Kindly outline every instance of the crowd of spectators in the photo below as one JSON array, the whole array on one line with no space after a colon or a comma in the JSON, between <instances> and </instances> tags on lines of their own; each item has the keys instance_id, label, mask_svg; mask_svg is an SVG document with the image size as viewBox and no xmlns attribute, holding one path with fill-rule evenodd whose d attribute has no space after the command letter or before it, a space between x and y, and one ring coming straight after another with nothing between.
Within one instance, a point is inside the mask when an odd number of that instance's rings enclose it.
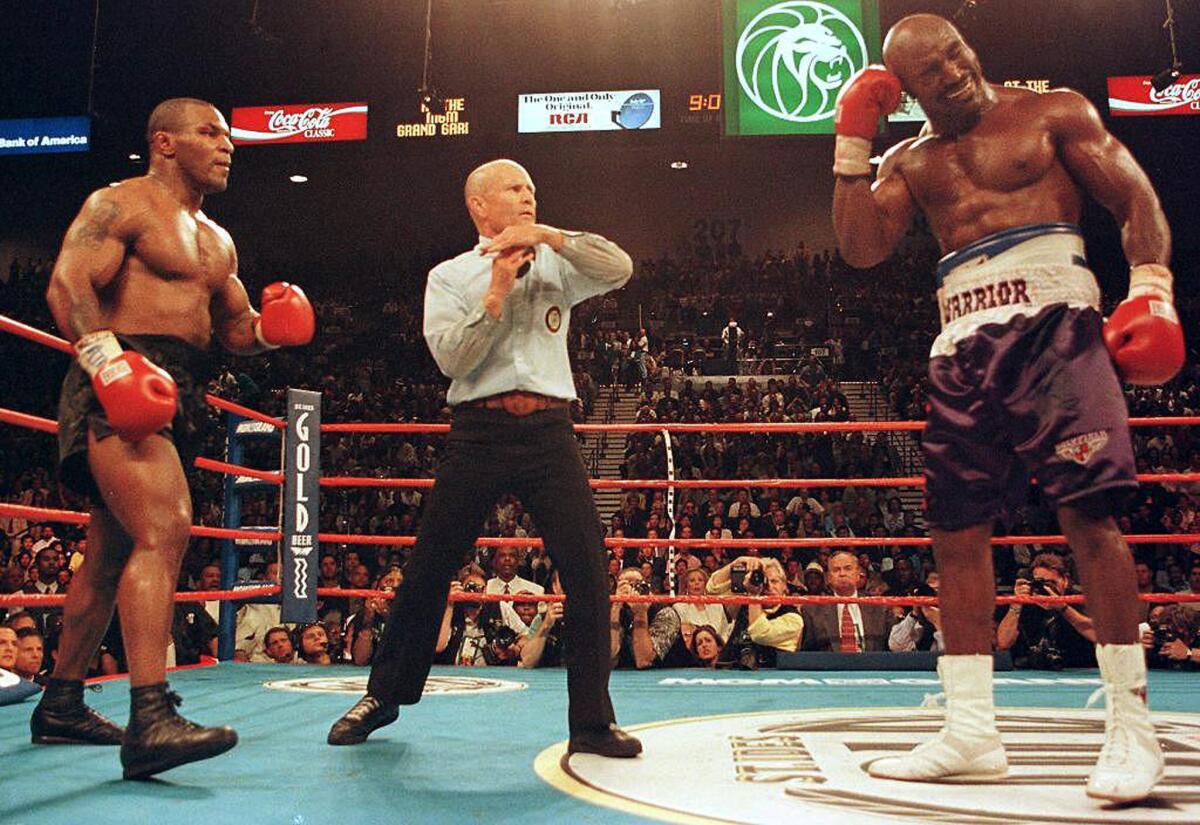
<instances>
[{"instance_id":1,"label":"crowd of spectators","mask_svg":"<svg viewBox=\"0 0 1200 825\"><path fill-rule=\"evenodd\" d=\"M924 414L924 363L937 323L929 276L937 252L915 235L896 258L865 274L845 267L837 255L803 248L757 256L666 256L643 263L629 288L576 307L570 345L580 401L572 412L580 422L599 411L602 387L616 382L637 393L639 423L843 422L853 419L842 382L855 379L876 386L884 415L919 420ZM929 548L897 545L892 539L925 536L919 513L890 487L751 487L628 491L604 527L609 538L745 540L738 546L612 548L608 561L613 593L702 594L749 588L764 594L910 595L936 593L937 575ZM421 338L418 302L361 303L325 282L306 284L320 320L318 337L310 348L246 358L213 356L211 391L272 414L281 414L286 386L320 389L325 421L447 421L446 387ZM727 612L719 606L613 604L613 661L619 665L770 666L778 650L938 650L941 638L936 609L826 612L780 606ZM670 435L670 459L676 479L701 480L896 476L908 471L890 440L872 433L759 435L705 432ZM381 599L322 599L320 622L301 628L282 626L276 605L246 605L240 612L236 657L248 661L369 664L388 615ZM562 663L560 629L570 607L456 603L448 608L438 647L439 662L534 666ZM63 592L88 551L78 527L5 517L0 592ZM430 477L437 470L440 436L351 434L323 438L322 466L340 475ZM0 427L0 500L42 507L82 508L54 478L54 441L43 433ZM319 526L326 531L415 536L423 508L423 490L333 490L324 491ZM542 549L478 553L451 586L453 592L559 593L552 562ZM0 336L0 355L9 363L38 363L38 370L9 370L0 377L1 406L52 418L66 360L13 336ZM1200 483L1145 484L1122 511L1121 526L1128 533L1197 533ZM1047 658L1037 636L1086 631L1086 614L1035 609L997 614L997 644L1032 666L1077 665L1074 654ZM406 549L349 545L322 547L321 585L390 590L402 580ZM1069 549L1018 543L996 547L997 585L1004 590L1070 589L1074 580ZM1200 593L1200 546L1163 542L1136 545L1140 590ZM13 261L0 287L0 311L40 329L53 329L43 298L51 261ZM1136 430L1140 472L1200 472L1200 447L1187 426ZM1169 606L1146 611L1155 663L1183 663L1200 642L1196 610ZM1194 415L1200 407L1200 372L1193 357L1185 373L1165 387L1128 391L1133 415ZM58 610L8 611L16 652L27 663L41 650L36 676L52 665L60 624ZM180 665L216 653L216 603L178 610L171 654ZM621 474L626 479L666 478L669 446L662 433L633 433L626 439ZM179 588L209 590L220 584L217 542L198 538L189 548ZM1057 532L1053 514L1034 490L1003 526L1013 537ZM483 535L536 538L537 528L514 496L497 502ZM196 471L191 478L198 523L222 524L222 477ZM239 579L273 581L279 574L268 547L242 553ZM850 554L829 546L755 547L753 541L790 538L876 540ZM242 524L276 523L275 492L245 495ZM93 674L118 672L124 665L119 633L114 627L93 664ZM419 278L410 274L401 286L368 273L363 294L420 294ZM243 461L250 466L278 466L278 447L250 442ZM224 426L217 411L203 455L224 457ZM1197 299L1184 297L1179 304L1185 319L1197 316ZM0 668L10 645L0 629Z\"/></svg>"}]
</instances>

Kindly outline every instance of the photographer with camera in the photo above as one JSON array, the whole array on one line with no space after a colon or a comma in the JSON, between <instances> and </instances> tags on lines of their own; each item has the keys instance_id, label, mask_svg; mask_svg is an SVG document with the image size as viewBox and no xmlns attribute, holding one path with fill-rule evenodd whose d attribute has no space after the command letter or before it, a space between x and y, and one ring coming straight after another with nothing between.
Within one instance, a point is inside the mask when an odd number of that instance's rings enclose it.
<instances>
[{"instance_id":1,"label":"photographer with camera","mask_svg":"<svg viewBox=\"0 0 1200 825\"><path fill-rule=\"evenodd\" d=\"M545 603L545 611L531 619L529 632L522 647L518 667L527 668L560 666L564 663L565 647L565 603ZM557 568L551 575L549 583L550 594L560 595L564 593Z\"/></svg>"},{"instance_id":2,"label":"photographer with camera","mask_svg":"<svg viewBox=\"0 0 1200 825\"><path fill-rule=\"evenodd\" d=\"M997 650L1012 650L1015 666L1047 670L1060 670L1064 668L1096 667L1095 646L1096 635L1090 618L1074 605L1055 605L1045 606L1012 604L996 627ZM1054 596L1075 594L1077 590L1071 586L1065 561L1054 553L1041 553L1034 558L1029 571L1019 571L1013 590L1015 596Z\"/></svg>"},{"instance_id":3,"label":"photographer with camera","mask_svg":"<svg viewBox=\"0 0 1200 825\"><path fill-rule=\"evenodd\" d=\"M935 652L944 652L945 648L941 628L940 608L933 606L925 606L918 605L910 608L896 608L900 611L898 621L891 629L888 640L889 650L893 652L928 651ZM937 596L939 584L939 574L935 571L929 573L924 583L912 588L907 595L914 596Z\"/></svg>"},{"instance_id":4,"label":"photographer with camera","mask_svg":"<svg viewBox=\"0 0 1200 825\"><path fill-rule=\"evenodd\" d=\"M805 622L795 606L767 603L738 606L733 614L733 621L729 636L717 660L717 667L737 667L743 669L757 669L761 667L774 667L778 651L794 652L798 647ZM742 556L713 573L707 584L708 593L715 595L786 596L788 591L785 571L777 559Z\"/></svg>"},{"instance_id":5,"label":"photographer with camera","mask_svg":"<svg viewBox=\"0 0 1200 825\"><path fill-rule=\"evenodd\" d=\"M644 603L625 603L613 601L610 612L610 654L614 667L632 667L644 669L656 664L664 664L680 637L680 618L670 605L651 605ZM648 595L651 589L638 568L627 567L620 572L617 579L616 595Z\"/></svg>"},{"instance_id":6,"label":"photographer with camera","mask_svg":"<svg viewBox=\"0 0 1200 825\"><path fill-rule=\"evenodd\" d=\"M382 636L389 613L388 599L383 598L370 598L363 600L363 609L347 618L345 647L350 653L350 659L354 664L362 666L371 664L379 641ZM393 593L403 580L403 573L399 567L390 567L375 580L373 590Z\"/></svg>"},{"instance_id":7,"label":"photographer with camera","mask_svg":"<svg viewBox=\"0 0 1200 825\"><path fill-rule=\"evenodd\" d=\"M1147 624L1142 625L1141 642L1146 652L1149 667L1194 670L1200 667L1200 615L1187 605L1175 604L1155 605L1150 612Z\"/></svg>"},{"instance_id":8,"label":"photographer with camera","mask_svg":"<svg viewBox=\"0 0 1200 825\"><path fill-rule=\"evenodd\" d=\"M516 665L525 639L505 622L498 602L465 602L448 602L435 647L434 663L439 664L456 664L464 666L496 665ZM457 592L483 594L486 586L486 580L479 566L469 564L449 586L450 595Z\"/></svg>"}]
</instances>

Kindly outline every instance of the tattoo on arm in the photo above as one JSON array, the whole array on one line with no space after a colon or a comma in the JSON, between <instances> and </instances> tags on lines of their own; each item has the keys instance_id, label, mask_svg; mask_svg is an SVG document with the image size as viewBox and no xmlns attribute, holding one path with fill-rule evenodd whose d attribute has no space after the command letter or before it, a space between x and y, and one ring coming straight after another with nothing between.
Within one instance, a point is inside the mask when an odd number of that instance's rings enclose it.
<instances>
[{"instance_id":1,"label":"tattoo on arm","mask_svg":"<svg viewBox=\"0 0 1200 825\"><path fill-rule=\"evenodd\" d=\"M120 214L120 208L118 204L110 200L99 200L90 210L88 214L74 232L74 240L92 249L99 249L103 243L108 238L110 229Z\"/></svg>"}]
</instances>

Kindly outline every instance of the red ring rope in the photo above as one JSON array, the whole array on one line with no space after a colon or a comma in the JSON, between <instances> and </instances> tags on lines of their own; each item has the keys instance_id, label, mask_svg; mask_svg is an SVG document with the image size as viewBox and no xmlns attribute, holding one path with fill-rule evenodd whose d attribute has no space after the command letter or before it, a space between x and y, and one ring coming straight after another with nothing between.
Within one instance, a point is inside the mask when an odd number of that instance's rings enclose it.
<instances>
[{"instance_id":1,"label":"red ring rope","mask_svg":"<svg viewBox=\"0 0 1200 825\"><path fill-rule=\"evenodd\" d=\"M689 479L672 480L660 479L592 479L588 482L593 489L678 489L741 488L745 487L789 489L802 488L881 487L924 487L924 480L921 476L847 479L771 479L723 480ZM434 478L384 478L325 476L319 480L320 486L340 488L431 488L434 482ZM195 459L195 466L203 469L256 478L278 484L283 484L282 473L254 469L201 457ZM51 432L57 432L57 424L52 420L0 408L0 422ZM1200 473L1137 474L1137 481L1155 483L1200 482Z\"/></svg>"},{"instance_id":2,"label":"red ring rope","mask_svg":"<svg viewBox=\"0 0 1200 825\"><path fill-rule=\"evenodd\" d=\"M910 431L922 431L926 425L924 421L874 421L868 422L716 423L697 424L668 422L651 424L574 424L574 430L579 433L638 432L718 433L722 432L751 434ZM320 431L331 433L447 433L450 428L450 424L382 423L347 422L343 423L323 423ZM1130 417L1127 423L1132 427L1159 426L1200 426L1200 416L1182 416L1178 417Z\"/></svg>"},{"instance_id":3,"label":"red ring rope","mask_svg":"<svg viewBox=\"0 0 1200 825\"><path fill-rule=\"evenodd\" d=\"M938 606L937 596L877 596L787 595L783 596L719 595L694 596L661 594L610 594L610 602L637 604L691 604L752 605L858 604L891 607L916 606ZM232 590L202 591L181 591L174 594L176 602L201 602L213 600L241 601L278 595L281 590L279 584ZM467 593L462 591L448 594L448 601L458 603L494 603L498 602L545 603L566 602L566 596L554 594L497 594ZM1081 593L1061 596L1025 596L999 595L994 598L998 605L1034 605L1047 606L1084 604L1086 599ZM61 606L68 597L64 594L39 594L15 593L0 595L0 607L42 607ZM317 588L317 597L364 598L393 599L395 592L364 589ZM1138 600L1148 603L1200 603L1200 594L1139 593Z\"/></svg>"},{"instance_id":4,"label":"red ring rope","mask_svg":"<svg viewBox=\"0 0 1200 825\"><path fill-rule=\"evenodd\" d=\"M576 432L659 432L663 431L707 433L720 432L762 434L766 433L919 431L924 429L925 421L880 421L876 422L826 422L699 424L666 423L646 424L575 424ZM448 432L448 424L395 424L348 422L321 424L321 431L335 433L425 433ZM0 314L0 329L21 337L70 354L74 353L72 346L65 340ZM208 402L214 406L280 428L285 426L283 421L213 395L206 395ZM1129 419L1129 426L1185 426L1200 425L1200 416L1184 417L1141 417Z\"/></svg>"},{"instance_id":5,"label":"red ring rope","mask_svg":"<svg viewBox=\"0 0 1200 825\"><path fill-rule=\"evenodd\" d=\"M605 545L609 547L652 547L729 548L838 547L925 546L933 544L929 537L818 537L814 538L708 539L673 539L605 538ZM0 514L35 520L86 524L91 517L87 513L36 507L0 502ZM319 541L326 543L403 546L415 545L417 537L361 534L318 533ZM277 540L282 537L279 531L240 530L200 526L191 527L191 535L199 537L264 539ZM1181 534L1131 534L1123 537L1128 544L1187 544L1200 542L1200 533ZM1068 543L1064 536L1046 535L994 536L989 542L994 545L1034 544L1063 545ZM481 537L476 542L477 546L542 547L544 542L539 538Z\"/></svg>"},{"instance_id":6,"label":"red ring rope","mask_svg":"<svg viewBox=\"0 0 1200 825\"><path fill-rule=\"evenodd\" d=\"M923 476L858 478L742 479L707 480L703 479L589 479L591 489L665 489L766 488L787 489L802 488L883 487L924 487ZM320 479L320 486L339 488L390 488L416 489L432 488L435 478L389 478L328 476ZM1138 482L1160 483L1193 482L1200 481L1200 472L1181 473L1137 474Z\"/></svg>"},{"instance_id":7,"label":"red ring rope","mask_svg":"<svg viewBox=\"0 0 1200 825\"><path fill-rule=\"evenodd\" d=\"M60 351L69 355L74 355L74 348L64 339L36 329L30 326L0 314L0 329L26 339ZM214 395L206 394L206 400L213 406L280 428L285 426L281 419L274 418Z\"/></svg>"}]
</instances>

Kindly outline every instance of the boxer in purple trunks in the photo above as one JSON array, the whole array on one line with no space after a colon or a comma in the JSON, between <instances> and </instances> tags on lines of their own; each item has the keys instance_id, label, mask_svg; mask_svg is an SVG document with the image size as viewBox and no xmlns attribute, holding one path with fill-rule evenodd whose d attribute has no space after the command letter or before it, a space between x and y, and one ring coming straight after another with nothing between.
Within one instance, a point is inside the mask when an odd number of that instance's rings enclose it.
<instances>
[{"instance_id":1,"label":"boxer in purple trunks","mask_svg":"<svg viewBox=\"0 0 1200 825\"><path fill-rule=\"evenodd\" d=\"M1145 701L1145 660L1137 638L1138 606L1132 557L1113 520L1114 494L1136 485L1126 409L1118 376L1136 384L1162 383L1183 365L1183 336L1172 303L1169 229L1150 181L1126 148L1108 133L1091 103L1070 89L1041 94L987 83L975 53L948 21L932 15L912 15L893 25L884 44L885 67L867 67L841 93L836 116L834 219L841 254L853 266L869 267L887 258L921 211L947 254L938 267L938 296L942 327L930 353L930 413L925 438L927 516L942 584L939 593L946 654L938 662L947 703L945 726L937 737L902 756L876 760L867 767L874 777L919 781L992 779L1007 774L1007 759L996 728L992 691L993 564L989 545L995 520L1012 494L1025 492L1028 475L1035 474L1075 554L1097 640L1097 655L1108 705L1105 743L1086 787L1089 796L1122 803L1146 798L1162 775L1164 762ZM1114 214L1130 269L1130 295L1105 323L1100 316L1100 295L1076 227L1086 195ZM921 134L889 149L872 183L869 160L880 117L896 107L902 88L917 99L929 118Z\"/></svg>"}]
</instances>

